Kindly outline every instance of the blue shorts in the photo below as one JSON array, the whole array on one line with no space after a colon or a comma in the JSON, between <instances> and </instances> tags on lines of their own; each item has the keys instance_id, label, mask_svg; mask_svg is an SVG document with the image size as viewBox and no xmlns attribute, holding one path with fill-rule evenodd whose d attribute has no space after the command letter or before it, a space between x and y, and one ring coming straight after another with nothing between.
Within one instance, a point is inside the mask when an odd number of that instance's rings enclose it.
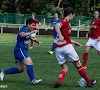
<instances>
[{"instance_id":1,"label":"blue shorts","mask_svg":"<svg viewBox=\"0 0 100 90\"><path fill-rule=\"evenodd\" d=\"M22 64L24 60L24 58L26 58L30 57L27 52L28 51L23 50L20 48L16 50L15 48L14 53L15 59L16 61L20 61Z\"/></svg>"},{"instance_id":2,"label":"blue shorts","mask_svg":"<svg viewBox=\"0 0 100 90\"><path fill-rule=\"evenodd\" d=\"M56 34L54 34L54 40L57 40L58 39L58 35Z\"/></svg>"}]
</instances>

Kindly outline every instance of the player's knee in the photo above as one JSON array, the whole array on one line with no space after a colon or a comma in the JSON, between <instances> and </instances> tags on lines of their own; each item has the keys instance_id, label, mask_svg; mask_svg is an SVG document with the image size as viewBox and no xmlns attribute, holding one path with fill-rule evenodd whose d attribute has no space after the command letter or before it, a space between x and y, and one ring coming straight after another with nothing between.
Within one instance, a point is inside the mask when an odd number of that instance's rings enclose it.
<instances>
[{"instance_id":1,"label":"player's knee","mask_svg":"<svg viewBox=\"0 0 100 90\"><path fill-rule=\"evenodd\" d=\"M98 55L100 55L100 51L98 51Z\"/></svg>"},{"instance_id":2,"label":"player's knee","mask_svg":"<svg viewBox=\"0 0 100 90\"><path fill-rule=\"evenodd\" d=\"M18 68L18 69L21 74L24 70L24 68Z\"/></svg>"},{"instance_id":3,"label":"player's knee","mask_svg":"<svg viewBox=\"0 0 100 90\"><path fill-rule=\"evenodd\" d=\"M89 53L89 50L87 49L85 49L84 53Z\"/></svg>"}]
</instances>

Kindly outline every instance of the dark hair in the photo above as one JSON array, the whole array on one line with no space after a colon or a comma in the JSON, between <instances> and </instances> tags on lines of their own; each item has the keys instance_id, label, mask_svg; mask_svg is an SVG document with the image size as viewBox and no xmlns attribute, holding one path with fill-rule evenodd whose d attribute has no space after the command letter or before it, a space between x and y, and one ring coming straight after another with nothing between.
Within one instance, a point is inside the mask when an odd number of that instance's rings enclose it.
<instances>
[{"instance_id":1,"label":"dark hair","mask_svg":"<svg viewBox=\"0 0 100 90\"><path fill-rule=\"evenodd\" d=\"M64 17L65 17L72 13L72 16L75 12L74 9L70 8L65 8L64 11Z\"/></svg>"},{"instance_id":2,"label":"dark hair","mask_svg":"<svg viewBox=\"0 0 100 90\"><path fill-rule=\"evenodd\" d=\"M33 20L33 19L29 18L28 20L27 18L26 25L27 27L27 24L31 25L31 24L36 22Z\"/></svg>"},{"instance_id":3,"label":"dark hair","mask_svg":"<svg viewBox=\"0 0 100 90\"><path fill-rule=\"evenodd\" d=\"M97 11L99 12L99 10L94 10L94 12Z\"/></svg>"}]
</instances>

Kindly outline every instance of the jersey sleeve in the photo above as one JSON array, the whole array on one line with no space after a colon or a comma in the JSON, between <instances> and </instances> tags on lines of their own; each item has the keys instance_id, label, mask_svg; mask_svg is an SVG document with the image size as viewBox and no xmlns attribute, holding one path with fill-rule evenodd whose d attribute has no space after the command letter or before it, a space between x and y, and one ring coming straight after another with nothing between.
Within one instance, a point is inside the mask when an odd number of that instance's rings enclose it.
<instances>
[{"instance_id":1,"label":"jersey sleeve","mask_svg":"<svg viewBox=\"0 0 100 90\"><path fill-rule=\"evenodd\" d=\"M39 24L39 22L36 18L35 21L35 22Z\"/></svg>"},{"instance_id":2,"label":"jersey sleeve","mask_svg":"<svg viewBox=\"0 0 100 90\"><path fill-rule=\"evenodd\" d=\"M67 26L66 22L63 20L64 21L60 21L58 24L60 28L63 28Z\"/></svg>"}]
</instances>

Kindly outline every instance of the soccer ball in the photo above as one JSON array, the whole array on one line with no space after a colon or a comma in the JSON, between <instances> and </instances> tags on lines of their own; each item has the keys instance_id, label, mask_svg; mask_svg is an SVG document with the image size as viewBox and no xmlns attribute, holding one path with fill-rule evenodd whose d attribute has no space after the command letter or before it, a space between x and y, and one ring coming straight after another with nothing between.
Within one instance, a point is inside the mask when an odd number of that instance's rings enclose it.
<instances>
[{"instance_id":1,"label":"soccer ball","mask_svg":"<svg viewBox=\"0 0 100 90\"><path fill-rule=\"evenodd\" d=\"M86 87L87 85L87 83L84 78L80 78L78 81L78 85L81 87Z\"/></svg>"}]
</instances>

